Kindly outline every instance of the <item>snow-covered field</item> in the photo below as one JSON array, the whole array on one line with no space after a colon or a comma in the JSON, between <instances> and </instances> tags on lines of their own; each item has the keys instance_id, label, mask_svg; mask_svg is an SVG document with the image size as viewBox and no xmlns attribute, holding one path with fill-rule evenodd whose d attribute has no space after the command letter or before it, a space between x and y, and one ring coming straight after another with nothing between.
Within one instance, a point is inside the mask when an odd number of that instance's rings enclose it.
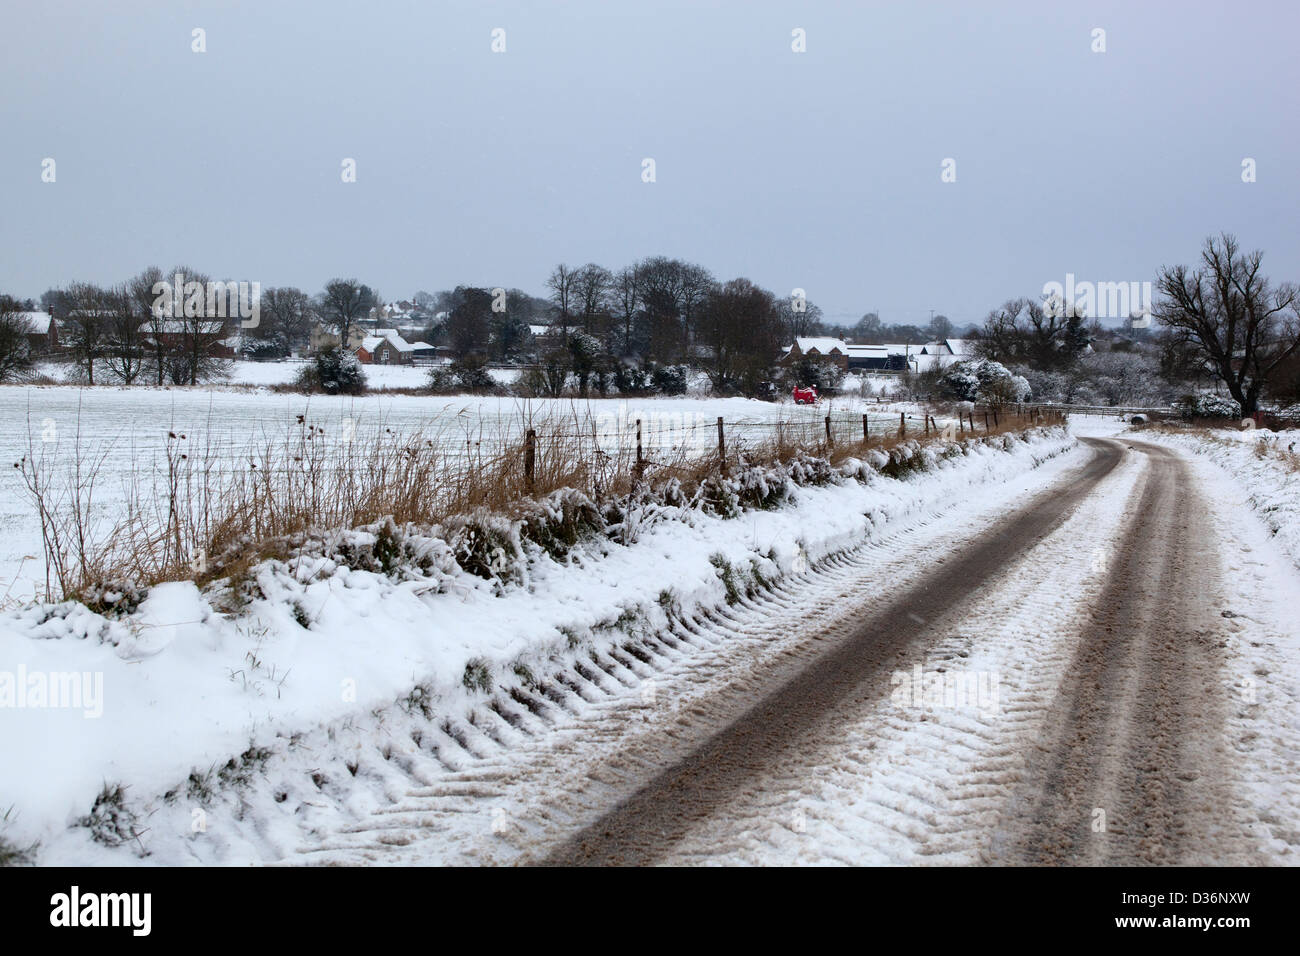
<instances>
[{"instance_id":1,"label":"snow-covered field","mask_svg":"<svg viewBox=\"0 0 1300 956\"><path fill-rule=\"evenodd\" d=\"M307 360L297 358L271 362L237 361L230 363L229 375L223 383L229 386L267 387L290 384L305 365ZM428 384L430 368L426 366L368 365L363 367L370 389L420 389ZM899 375L849 373L841 382L841 391L847 395L888 398L897 391L901 379ZM70 383L73 370L67 363L42 362L36 369L37 373L59 383ZM706 375L697 371L690 376L688 393L694 397L707 397L711 386ZM489 368L489 375L502 386L510 386L517 382L521 373L516 368ZM97 370L97 380L108 380L110 373L106 366L101 375Z\"/></svg>"},{"instance_id":2,"label":"snow-covered field","mask_svg":"<svg viewBox=\"0 0 1300 956\"><path fill-rule=\"evenodd\" d=\"M287 360L283 362L261 362L241 361L233 362L229 381L231 385L269 386L290 384L307 362L303 360ZM428 385L430 368L422 366L378 365L364 365L364 371L368 387L374 389L418 389ZM519 374L517 369L489 369L489 373L499 384L509 385L517 381Z\"/></svg>"},{"instance_id":3,"label":"snow-covered field","mask_svg":"<svg viewBox=\"0 0 1300 956\"><path fill-rule=\"evenodd\" d=\"M184 435L191 449L215 442L232 461L251 442L282 439L301 415L334 436L364 435L381 425L403 434L420 431L450 445L488 440L510 428L517 436L523 420L565 419L597 432L603 448L626 447L635 441L636 420L641 419L647 449L684 446L704 451L716 446L716 419L726 420L728 441L768 438L777 421L801 423L813 431L828 411L836 416L870 414L874 430L896 430L899 413L918 414L915 406L879 404L855 397L839 398L814 408L736 398L572 399L548 400L474 396L370 395L356 398L281 394L262 388L158 388L150 387L0 386L0 460L8 465L29 454L48 459L53 476L68 475L75 459L98 462L95 488L96 516L108 523L120 514L128 489L152 480L163 467L169 434ZM16 469L6 466L0 479L0 600L23 601L45 592L39 522ZM243 369L284 371L287 363L239 363ZM405 373L422 371L388 367L382 372Z\"/></svg>"},{"instance_id":4,"label":"snow-covered field","mask_svg":"<svg viewBox=\"0 0 1300 956\"><path fill-rule=\"evenodd\" d=\"M639 516L640 536L628 546L601 539L579 547L563 562L532 552L522 584L506 587L463 572L432 541L430 571L403 581L320 557L258 567L260 594L237 616L222 615L190 582L157 586L135 613L112 622L80 606L29 607L0 616L4 669L15 675L66 675L82 696L75 706L7 708L0 740L0 806L13 808L3 835L14 846L40 840L42 862L121 861L123 853L150 850L154 863L233 862L279 857L299 838L327 776L333 796L362 813L376 798L348 779L412 712L456 716L477 699L474 685L616 645L630 629L661 626L666 604L687 611L724 605L728 593L718 565L725 560L743 580L798 575L826 555L889 533L938 511L955 509L981 486L1007 481L1074 446L1074 440L1057 430L1001 450L975 442L954 458L920 450L930 467L903 481L866 471L864 480L794 488L787 505L726 520L691 508L653 508ZM240 397L214 394L196 408L174 398L169 413L221 420L238 414ZM124 785L123 796L100 801L94 827L77 826L105 785ZM91 837L148 830L125 850L111 851ZM253 777L260 781L293 773L289 790L241 791ZM120 393L119 415L140 414L144 393ZM304 758L320 770L295 769Z\"/></svg>"}]
</instances>

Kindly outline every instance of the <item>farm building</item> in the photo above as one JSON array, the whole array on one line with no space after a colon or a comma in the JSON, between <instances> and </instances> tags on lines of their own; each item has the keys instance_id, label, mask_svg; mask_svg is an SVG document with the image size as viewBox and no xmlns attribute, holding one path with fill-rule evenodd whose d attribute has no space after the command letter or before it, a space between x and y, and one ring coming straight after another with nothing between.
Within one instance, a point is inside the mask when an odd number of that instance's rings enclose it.
<instances>
[{"instance_id":1,"label":"farm building","mask_svg":"<svg viewBox=\"0 0 1300 956\"><path fill-rule=\"evenodd\" d=\"M436 351L433 346L423 342L408 342L394 329L375 329L372 334L364 337L355 351L362 364L399 365L415 364L417 360L432 359Z\"/></svg>"},{"instance_id":2,"label":"farm building","mask_svg":"<svg viewBox=\"0 0 1300 956\"><path fill-rule=\"evenodd\" d=\"M909 360L916 351L915 347L902 344L868 345L849 344L840 339L829 337L799 337L790 345L778 360L778 364L787 365L806 360L832 362L845 371L865 371L898 372L907 371L910 366Z\"/></svg>"}]
</instances>

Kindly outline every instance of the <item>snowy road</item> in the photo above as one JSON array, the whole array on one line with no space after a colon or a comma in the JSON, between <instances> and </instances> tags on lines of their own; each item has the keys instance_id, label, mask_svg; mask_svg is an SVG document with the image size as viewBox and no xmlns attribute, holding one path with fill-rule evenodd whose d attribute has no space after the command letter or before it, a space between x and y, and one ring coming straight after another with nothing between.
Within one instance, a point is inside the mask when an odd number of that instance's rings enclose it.
<instances>
[{"instance_id":1,"label":"snowy road","mask_svg":"<svg viewBox=\"0 0 1300 956\"><path fill-rule=\"evenodd\" d=\"M1184 864L1197 854L1206 862L1247 862L1250 842L1241 834L1216 835L1218 814L1231 801L1223 771L1231 763L1223 746L1224 698L1209 691L1219 686L1224 659L1217 638L1223 605L1212 554L1207 550L1206 503L1197 493L1188 465L1173 452L1155 445L1127 442L1149 459L1135 515L1116 551L1102 595L1084 628L1027 776L1007 836L1009 860L1028 863L1090 862L1136 864ZM1091 830L1093 808L1107 808L1109 840L1096 839Z\"/></svg>"},{"instance_id":2,"label":"snowy road","mask_svg":"<svg viewBox=\"0 0 1300 956\"><path fill-rule=\"evenodd\" d=\"M1244 516L1208 506L1203 477L1173 451L1126 439L1093 438L1068 467L1042 469L981 498L979 507L933 515L888 540L846 552L721 616L676 621L673 632L640 639L505 707L441 728L463 760L359 824L303 847L299 862L320 863L1098 863L1286 862L1297 851L1294 728L1261 708L1293 708L1292 698L1256 699L1252 674L1267 673L1258 656L1295 635L1260 574L1242 574L1234 545L1246 554L1267 544L1233 529Z\"/></svg>"}]
</instances>

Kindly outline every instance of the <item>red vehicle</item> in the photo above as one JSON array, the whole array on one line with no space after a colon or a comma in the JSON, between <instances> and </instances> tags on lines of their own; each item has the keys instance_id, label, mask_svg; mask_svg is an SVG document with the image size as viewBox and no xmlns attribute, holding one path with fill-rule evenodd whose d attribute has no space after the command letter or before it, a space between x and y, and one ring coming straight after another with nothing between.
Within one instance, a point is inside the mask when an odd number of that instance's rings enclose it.
<instances>
[{"instance_id":1,"label":"red vehicle","mask_svg":"<svg viewBox=\"0 0 1300 956\"><path fill-rule=\"evenodd\" d=\"M795 404L801 405L816 404L818 400L818 394L815 386L801 387L796 386L793 390L793 397Z\"/></svg>"}]
</instances>

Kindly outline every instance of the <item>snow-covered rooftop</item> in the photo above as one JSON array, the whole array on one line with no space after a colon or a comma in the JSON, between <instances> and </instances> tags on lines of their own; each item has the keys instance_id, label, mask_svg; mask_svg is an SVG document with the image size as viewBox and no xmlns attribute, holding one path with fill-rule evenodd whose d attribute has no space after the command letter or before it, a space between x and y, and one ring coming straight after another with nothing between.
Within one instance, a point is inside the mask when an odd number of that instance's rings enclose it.
<instances>
[{"instance_id":1,"label":"snow-covered rooftop","mask_svg":"<svg viewBox=\"0 0 1300 956\"><path fill-rule=\"evenodd\" d=\"M837 349L842 353L846 353L846 343L841 339L830 337L797 337L796 342L801 352L806 353L815 349L822 354L828 354L832 351Z\"/></svg>"},{"instance_id":2,"label":"snow-covered rooftop","mask_svg":"<svg viewBox=\"0 0 1300 956\"><path fill-rule=\"evenodd\" d=\"M33 334L47 334L50 328L50 324L53 320L50 313L41 311L28 311L17 313L17 315L28 323L30 330Z\"/></svg>"}]
</instances>

